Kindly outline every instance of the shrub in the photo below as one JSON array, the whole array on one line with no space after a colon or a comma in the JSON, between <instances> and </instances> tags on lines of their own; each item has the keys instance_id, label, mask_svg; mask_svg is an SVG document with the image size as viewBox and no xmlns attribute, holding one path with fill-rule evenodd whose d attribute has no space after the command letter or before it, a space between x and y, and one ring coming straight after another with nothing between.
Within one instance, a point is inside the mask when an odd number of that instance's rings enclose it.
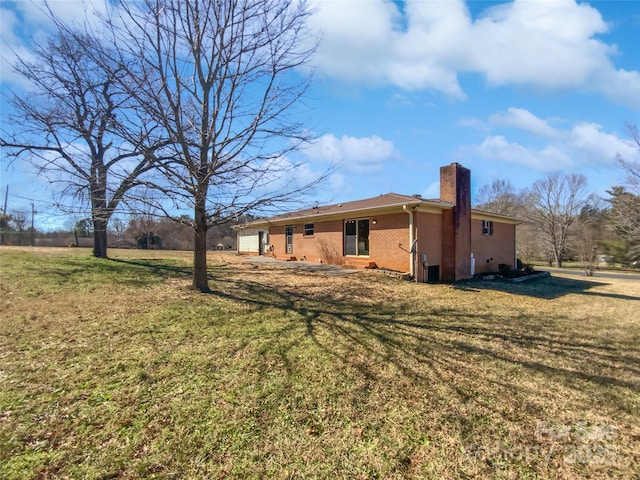
<instances>
[{"instance_id":1,"label":"shrub","mask_svg":"<svg viewBox=\"0 0 640 480\"><path fill-rule=\"evenodd\" d=\"M152 232L145 232L136 236L135 238L138 248L143 249L150 249L157 248L161 247L161 241L160 237L156 234Z\"/></svg>"},{"instance_id":2,"label":"shrub","mask_svg":"<svg viewBox=\"0 0 640 480\"><path fill-rule=\"evenodd\" d=\"M498 266L499 273L504 276L506 276L510 275L511 271L511 267L510 265L501 263Z\"/></svg>"}]
</instances>

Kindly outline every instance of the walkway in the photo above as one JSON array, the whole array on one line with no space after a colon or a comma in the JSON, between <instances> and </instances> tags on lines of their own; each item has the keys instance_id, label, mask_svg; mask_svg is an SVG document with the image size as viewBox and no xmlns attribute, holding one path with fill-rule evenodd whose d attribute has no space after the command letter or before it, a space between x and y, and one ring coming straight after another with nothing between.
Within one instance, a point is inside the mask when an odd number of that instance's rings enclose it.
<instances>
[{"instance_id":1,"label":"walkway","mask_svg":"<svg viewBox=\"0 0 640 480\"><path fill-rule=\"evenodd\" d=\"M363 270L358 270L348 269L338 265L327 264L304 261L290 261L278 260L271 257L259 256L247 256L244 261L257 264L269 264L301 271L314 273L318 273L329 276L339 276L361 272Z\"/></svg>"}]
</instances>

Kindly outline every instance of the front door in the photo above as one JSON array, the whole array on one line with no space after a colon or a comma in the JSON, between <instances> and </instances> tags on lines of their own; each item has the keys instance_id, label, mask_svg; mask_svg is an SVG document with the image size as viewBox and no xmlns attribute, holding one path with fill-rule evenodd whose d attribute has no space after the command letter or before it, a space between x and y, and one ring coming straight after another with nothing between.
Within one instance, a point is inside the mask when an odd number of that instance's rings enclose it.
<instances>
[{"instance_id":1,"label":"front door","mask_svg":"<svg viewBox=\"0 0 640 480\"><path fill-rule=\"evenodd\" d=\"M286 247L286 254L292 254L293 252L293 226L287 226L285 227Z\"/></svg>"}]
</instances>

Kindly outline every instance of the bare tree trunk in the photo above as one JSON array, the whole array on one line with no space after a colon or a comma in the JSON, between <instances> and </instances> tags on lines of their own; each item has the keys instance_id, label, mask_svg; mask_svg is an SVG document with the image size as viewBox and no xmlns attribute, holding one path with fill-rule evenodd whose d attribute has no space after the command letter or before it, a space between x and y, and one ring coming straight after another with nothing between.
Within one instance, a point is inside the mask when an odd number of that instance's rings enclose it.
<instances>
[{"instance_id":1,"label":"bare tree trunk","mask_svg":"<svg viewBox=\"0 0 640 480\"><path fill-rule=\"evenodd\" d=\"M562 267L562 253L558 245L559 245L559 240L557 239L555 235L550 235L552 246L553 258L555 262L555 266L559 268Z\"/></svg>"},{"instance_id":2,"label":"bare tree trunk","mask_svg":"<svg viewBox=\"0 0 640 480\"><path fill-rule=\"evenodd\" d=\"M93 224L94 230L94 239L93 256L100 258L107 258L107 221L101 220L94 220Z\"/></svg>"},{"instance_id":3,"label":"bare tree trunk","mask_svg":"<svg viewBox=\"0 0 640 480\"><path fill-rule=\"evenodd\" d=\"M194 253L193 276L192 288L201 292L210 292L208 281L207 270L207 233L208 227L205 201L204 197L197 201L195 208L194 237Z\"/></svg>"},{"instance_id":4,"label":"bare tree trunk","mask_svg":"<svg viewBox=\"0 0 640 480\"><path fill-rule=\"evenodd\" d=\"M587 276L594 276L594 273L598 266L598 247L589 245L582 245L580 251L581 260L582 264L582 268L585 272Z\"/></svg>"}]
</instances>

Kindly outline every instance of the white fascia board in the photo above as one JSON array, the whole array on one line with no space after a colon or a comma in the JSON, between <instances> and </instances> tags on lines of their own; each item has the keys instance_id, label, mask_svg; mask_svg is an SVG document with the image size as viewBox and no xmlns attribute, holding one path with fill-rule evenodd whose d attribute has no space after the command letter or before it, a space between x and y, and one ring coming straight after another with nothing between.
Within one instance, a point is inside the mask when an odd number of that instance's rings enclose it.
<instances>
[{"instance_id":1,"label":"white fascia board","mask_svg":"<svg viewBox=\"0 0 640 480\"><path fill-rule=\"evenodd\" d=\"M521 219L504 215L496 214L479 210L472 209L471 215L472 219L477 220L484 220L495 221L500 223L504 223L516 225L523 223Z\"/></svg>"}]
</instances>

